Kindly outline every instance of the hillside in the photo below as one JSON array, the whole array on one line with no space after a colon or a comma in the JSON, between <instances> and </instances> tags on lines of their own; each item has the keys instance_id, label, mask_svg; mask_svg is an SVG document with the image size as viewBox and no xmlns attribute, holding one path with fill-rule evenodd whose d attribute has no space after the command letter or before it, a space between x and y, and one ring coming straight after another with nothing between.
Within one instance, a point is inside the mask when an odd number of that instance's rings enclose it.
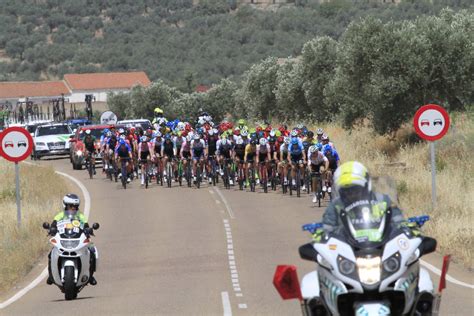
<instances>
[{"instance_id":1,"label":"hillside","mask_svg":"<svg viewBox=\"0 0 474 316\"><path fill-rule=\"evenodd\" d=\"M303 44L314 37L322 35L338 38L350 22L363 16L373 15L385 21L391 19L395 20L412 19L419 15L436 14L442 7L449 5L456 9L469 6L469 1L448 0L407 2L396 5L339 0L319 5L310 0L296 1L294 6L283 6L275 11L258 10L244 4L233 10L233 1L221 0L202 0L195 6L192 0L119 0L101 1L79 0L7 0L0 2L0 80L29 80L61 78L64 73L77 72L116 71L137 69L146 71L152 80L161 79L184 90L199 83L208 84L217 82L222 78L241 75L251 65L269 56L286 57L300 54Z\"/></svg>"}]
</instances>

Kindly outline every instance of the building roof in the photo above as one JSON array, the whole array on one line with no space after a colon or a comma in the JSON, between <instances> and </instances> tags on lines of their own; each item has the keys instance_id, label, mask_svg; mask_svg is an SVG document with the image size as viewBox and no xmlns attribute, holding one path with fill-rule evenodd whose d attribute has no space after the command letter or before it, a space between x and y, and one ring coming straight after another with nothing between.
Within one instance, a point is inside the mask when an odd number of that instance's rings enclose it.
<instances>
[{"instance_id":1,"label":"building roof","mask_svg":"<svg viewBox=\"0 0 474 316\"><path fill-rule=\"evenodd\" d=\"M64 79L71 90L90 90L113 89L129 89L136 85L148 86L151 82L145 72L122 72L120 73L96 73L74 74L65 74Z\"/></svg>"},{"instance_id":2,"label":"building roof","mask_svg":"<svg viewBox=\"0 0 474 316\"><path fill-rule=\"evenodd\" d=\"M61 96L61 94L67 95L71 93L68 88L63 81L42 81L38 82L0 82L0 99L20 98L33 97L50 97Z\"/></svg>"},{"instance_id":3,"label":"building roof","mask_svg":"<svg viewBox=\"0 0 474 316\"><path fill-rule=\"evenodd\" d=\"M210 88L209 86L203 85L199 85L195 88L195 92L202 93L207 92Z\"/></svg>"}]
</instances>

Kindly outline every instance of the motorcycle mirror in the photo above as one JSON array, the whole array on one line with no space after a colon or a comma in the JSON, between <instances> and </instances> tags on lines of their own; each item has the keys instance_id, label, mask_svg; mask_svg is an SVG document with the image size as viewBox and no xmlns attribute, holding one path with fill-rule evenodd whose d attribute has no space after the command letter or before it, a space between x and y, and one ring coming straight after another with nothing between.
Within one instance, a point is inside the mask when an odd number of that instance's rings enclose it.
<instances>
[{"instance_id":1,"label":"motorcycle mirror","mask_svg":"<svg viewBox=\"0 0 474 316\"><path fill-rule=\"evenodd\" d=\"M317 258L317 252L314 248L312 243L308 243L304 245L299 247L299 252L300 256L302 259L311 261L315 262Z\"/></svg>"},{"instance_id":2,"label":"motorcycle mirror","mask_svg":"<svg viewBox=\"0 0 474 316\"><path fill-rule=\"evenodd\" d=\"M53 226L53 227L50 228L50 233L52 236L56 235L58 231L57 232L57 228Z\"/></svg>"},{"instance_id":3,"label":"motorcycle mirror","mask_svg":"<svg viewBox=\"0 0 474 316\"><path fill-rule=\"evenodd\" d=\"M427 254L434 252L436 249L437 243L436 239L429 237L425 236L424 238L423 236L423 240L419 247L420 251L420 257Z\"/></svg>"},{"instance_id":4,"label":"motorcycle mirror","mask_svg":"<svg viewBox=\"0 0 474 316\"><path fill-rule=\"evenodd\" d=\"M99 223L93 223L92 227L94 230L98 230L100 227Z\"/></svg>"},{"instance_id":5,"label":"motorcycle mirror","mask_svg":"<svg viewBox=\"0 0 474 316\"><path fill-rule=\"evenodd\" d=\"M49 223L45 222L44 222L42 226L43 226L44 229L49 229L50 227Z\"/></svg>"}]
</instances>

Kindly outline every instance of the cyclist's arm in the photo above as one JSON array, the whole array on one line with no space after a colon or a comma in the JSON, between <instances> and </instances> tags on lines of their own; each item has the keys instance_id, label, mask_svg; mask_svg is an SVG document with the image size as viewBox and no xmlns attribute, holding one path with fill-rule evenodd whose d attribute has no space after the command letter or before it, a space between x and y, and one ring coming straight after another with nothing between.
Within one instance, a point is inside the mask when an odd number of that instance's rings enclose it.
<instances>
[{"instance_id":1,"label":"cyclist's arm","mask_svg":"<svg viewBox=\"0 0 474 316\"><path fill-rule=\"evenodd\" d=\"M256 148L255 156L255 160L257 164L260 162L259 155L260 157L260 145L257 145Z\"/></svg>"},{"instance_id":2,"label":"cyclist's arm","mask_svg":"<svg viewBox=\"0 0 474 316\"><path fill-rule=\"evenodd\" d=\"M271 149L269 144L266 145L267 149L267 160L270 161L271 159Z\"/></svg>"},{"instance_id":3,"label":"cyclist's arm","mask_svg":"<svg viewBox=\"0 0 474 316\"><path fill-rule=\"evenodd\" d=\"M245 148L244 155L244 161L247 161L247 157L249 152L249 146L251 145L247 144Z\"/></svg>"},{"instance_id":4,"label":"cyclist's arm","mask_svg":"<svg viewBox=\"0 0 474 316\"><path fill-rule=\"evenodd\" d=\"M326 156L323 155L324 158L323 159L325 165L324 169L325 168L324 172L325 171L329 170L329 161Z\"/></svg>"}]
</instances>

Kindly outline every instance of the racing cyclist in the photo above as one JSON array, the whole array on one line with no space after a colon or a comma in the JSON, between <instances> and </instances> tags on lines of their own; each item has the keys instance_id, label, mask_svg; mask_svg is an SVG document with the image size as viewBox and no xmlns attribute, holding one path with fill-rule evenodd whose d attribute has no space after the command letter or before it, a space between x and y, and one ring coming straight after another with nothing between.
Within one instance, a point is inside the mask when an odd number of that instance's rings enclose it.
<instances>
[{"instance_id":1,"label":"racing cyclist","mask_svg":"<svg viewBox=\"0 0 474 316\"><path fill-rule=\"evenodd\" d=\"M154 147L152 143L149 140L147 136L143 136L140 138L140 142L138 146L138 156L140 160L141 164L141 185L145 185L145 173L148 172L148 167L147 169L148 161L149 157L151 159L149 160L154 160Z\"/></svg>"},{"instance_id":2,"label":"racing cyclist","mask_svg":"<svg viewBox=\"0 0 474 316\"><path fill-rule=\"evenodd\" d=\"M319 151L317 146L313 144L308 150L308 169L313 173L319 174L319 176L323 178L321 179L325 179L325 173L327 169L328 171L329 165L329 161L323 153ZM319 190L319 182L316 177L311 177L313 198L313 203L316 203L318 198L317 193Z\"/></svg>"},{"instance_id":3,"label":"racing cyclist","mask_svg":"<svg viewBox=\"0 0 474 316\"><path fill-rule=\"evenodd\" d=\"M190 146L191 154L191 158L193 162L193 179L195 184L197 181L196 173L198 162L201 168L205 157L207 156L207 150L205 142L201 137L199 133L194 134L194 138L191 142ZM199 170L202 171L202 169Z\"/></svg>"},{"instance_id":4,"label":"racing cyclist","mask_svg":"<svg viewBox=\"0 0 474 316\"><path fill-rule=\"evenodd\" d=\"M85 136L83 141L85 149L85 154L87 158L89 154L90 156L90 163L92 164L94 176L96 174L95 163L95 155L96 151L95 147L96 137L91 134L91 130L87 129L85 132Z\"/></svg>"}]
</instances>

